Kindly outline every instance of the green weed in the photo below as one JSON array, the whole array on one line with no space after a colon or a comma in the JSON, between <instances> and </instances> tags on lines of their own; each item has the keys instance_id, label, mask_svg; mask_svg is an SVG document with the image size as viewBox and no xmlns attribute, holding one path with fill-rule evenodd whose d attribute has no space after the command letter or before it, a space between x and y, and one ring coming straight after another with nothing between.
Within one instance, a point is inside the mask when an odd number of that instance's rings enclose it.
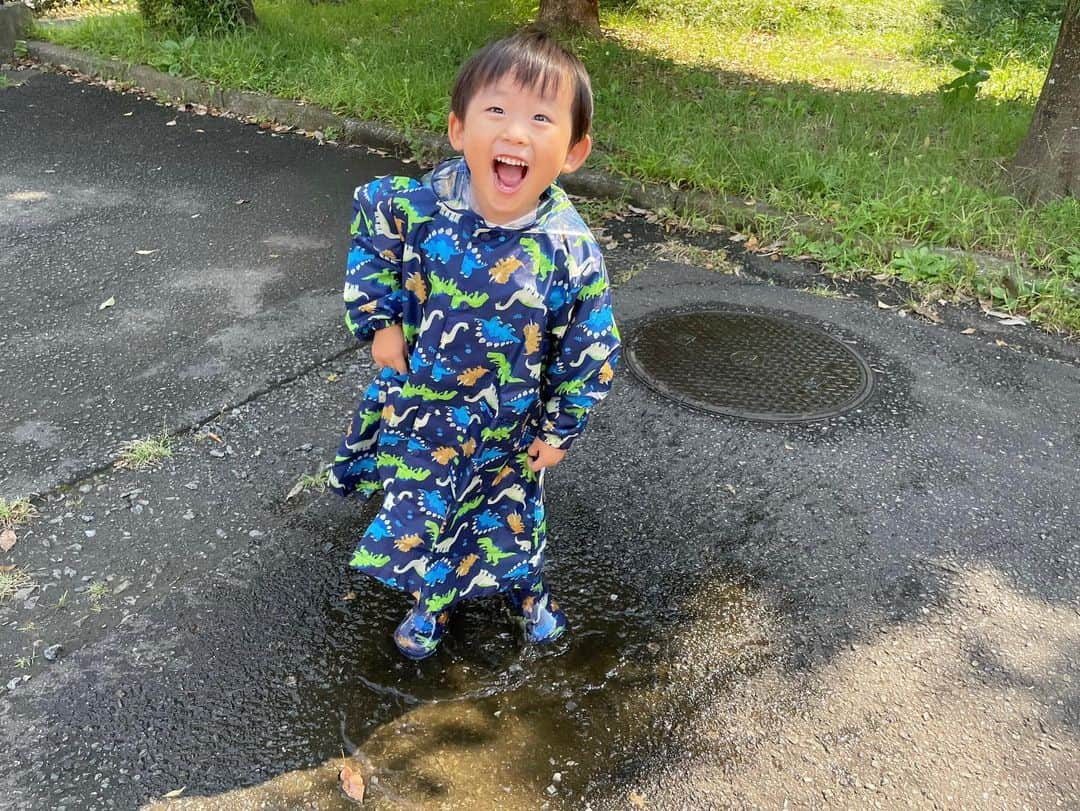
<instances>
[{"instance_id":1,"label":"green weed","mask_svg":"<svg viewBox=\"0 0 1080 811\"><path fill-rule=\"evenodd\" d=\"M20 568L15 568L5 571L0 571L0 601L8 600L21 590L29 586L33 585L33 580L28 572Z\"/></svg>"},{"instance_id":2,"label":"green weed","mask_svg":"<svg viewBox=\"0 0 1080 811\"><path fill-rule=\"evenodd\" d=\"M144 470L156 467L165 459L171 457L173 450L173 439L167 433L163 433L154 437L129 441L122 447L120 457L114 465L119 468L133 470Z\"/></svg>"},{"instance_id":3,"label":"green weed","mask_svg":"<svg viewBox=\"0 0 1080 811\"><path fill-rule=\"evenodd\" d=\"M12 529L28 523L38 517L39 513L28 498L22 497L11 500L0 498L0 528L7 529Z\"/></svg>"}]
</instances>

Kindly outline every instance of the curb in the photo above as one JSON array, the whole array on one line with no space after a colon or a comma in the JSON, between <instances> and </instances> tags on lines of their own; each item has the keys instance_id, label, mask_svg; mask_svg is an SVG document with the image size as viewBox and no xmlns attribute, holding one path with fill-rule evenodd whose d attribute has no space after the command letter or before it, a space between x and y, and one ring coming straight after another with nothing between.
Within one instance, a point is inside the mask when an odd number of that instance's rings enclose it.
<instances>
[{"instance_id":1,"label":"curb","mask_svg":"<svg viewBox=\"0 0 1080 811\"><path fill-rule=\"evenodd\" d=\"M242 116L274 121L308 131L334 129L342 134L334 140L345 145L378 148L399 157L411 157L432 163L455 154L446 137L424 132L407 134L385 125L339 115L323 108L254 91L229 90L194 79L175 77L144 65L125 62L42 41L28 41L29 56L42 63L140 87L156 97L214 107ZM835 242L839 238L828 226L805 217L788 214L761 203L693 190L683 190L652 182L634 181L603 170L583 169L559 179L563 188L571 194L624 201L640 208L692 213L713 218L733 231L750 230L761 219L779 220L811 240ZM977 276L1016 287L1024 281L1024 271L1002 257L950 248L937 248L930 251L954 259L963 256L971 261ZM915 243L900 241L890 245L874 246L866 239L865 249L879 253L913 247Z\"/></svg>"},{"instance_id":2,"label":"curb","mask_svg":"<svg viewBox=\"0 0 1080 811\"><path fill-rule=\"evenodd\" d=\"M310 131L334 129L342 134L334 140L342 144L382 149L398 156L436 160L456 154L446 138L422 132L408 135L388 126L339 115L322 108L257 92L228 90L194 79L175 77L144 65L129 63L116 58L108 59L86 52L42 41L28 41L28 54L38 62L109 80L133 84L160 98L215 107L239 115L268 120ZM571 194L622 200L642 208L684 211L717 217L731 229L751 227L759 216L791 220L790 216L759 203L748 204L740 199L724 198L702 192L672 189L655 183L635 182L601 170L584 169L560 179L561 185ZM799 223L800 230L816 238L827 238L830 232L811 223Z\"/></svg>"}]
</instances>

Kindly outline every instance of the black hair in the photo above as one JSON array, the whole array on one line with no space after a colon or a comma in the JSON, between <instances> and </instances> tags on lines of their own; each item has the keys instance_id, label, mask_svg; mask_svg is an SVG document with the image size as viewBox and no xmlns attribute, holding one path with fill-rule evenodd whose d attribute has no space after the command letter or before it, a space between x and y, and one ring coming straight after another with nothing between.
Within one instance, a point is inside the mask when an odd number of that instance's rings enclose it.
<instances>
[{"instance_id":1,"label":"black hair","mask_svg":"<svg viewBox=\"0 0 1080 811\"><path fill-rule=\"evenodd\" d=\"M462 67L457 77L451 96L451 109L459 119L464 120L466 108L477 91L497 82L510 73L521 87L538 87L542 95L557 91L563 79L568 78L572 83L571 128L571 145L575 145L589 133L593 112L593 102L590 78L581 60L543 30L527 29L491 43L472 55Z\"/></svg>"}]
</instances>

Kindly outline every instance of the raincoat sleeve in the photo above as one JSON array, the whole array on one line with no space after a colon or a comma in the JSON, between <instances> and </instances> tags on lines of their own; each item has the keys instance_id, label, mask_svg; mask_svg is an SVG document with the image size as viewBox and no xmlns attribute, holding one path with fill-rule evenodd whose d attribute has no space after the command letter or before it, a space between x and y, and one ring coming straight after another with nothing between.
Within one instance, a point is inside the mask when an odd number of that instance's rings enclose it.
<instances>
[{"instance_id":1,"label":"raincoat sleeve","mask_svg":"<svg viewBox=\"0 0 1080 811\"><path fill-rule=\"evenodd\" d=\"M610 389L619 354L620 338L613 316L608 278L599 248L592 241L578 267L580 271L573 283L571 305L560 323L552 331L556 338L544 375L542 395L545 399L545 413L541 422L540 439L553 447L567 450L585 428L590 410L605 397Z\"/></svg>"},{"instance_id":2,"label":"raincoat sleeve","mask_svg":"<svg viewBox=\"0 0 1080 811\"><path fill-rule=\"evenodd\" d=\"M360 340L370 340L377 330L402 321L403 290L401 280L402 259L405 241L405 224L409 219L394 207L407 200L395 199L395 191L405 191L417 182L409 178L384 177L357 188L354 194L354 214L351 226L352 241L348 255L344 291L347 327Z\"/></svg>"}]
</instances>

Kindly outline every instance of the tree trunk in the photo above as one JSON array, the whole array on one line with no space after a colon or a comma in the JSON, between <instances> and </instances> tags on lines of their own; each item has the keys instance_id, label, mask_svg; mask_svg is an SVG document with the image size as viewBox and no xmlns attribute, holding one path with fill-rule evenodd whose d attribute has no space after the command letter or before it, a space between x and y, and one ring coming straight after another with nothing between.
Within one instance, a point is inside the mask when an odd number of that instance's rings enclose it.
<instances>
[{"instance_id":1,"label":"tree trunk","mask_svg":"<svg viewBox=\"0 0 1080 811\"><path fill-rule=\"evenodd\" d=\"M1031 126L1012 163L1010 171L1018 191L1032 203L1044 202L1057 197L1069 195L1080 198L1080 0L1067 0L1063 21L1047 78L1035 108Z\"/></svg>"},{"instance_id":2,"label":"tree trunk","mask_svg":"<svg viewBox=\"0 0 1080 811\"><path fill-rule=\"evenodd\" d=\"M600 34L599 11L599 0L541 0L538 19L540 25L561 30L582 30L594 34Z\"/></svg>"}]
</instances>

